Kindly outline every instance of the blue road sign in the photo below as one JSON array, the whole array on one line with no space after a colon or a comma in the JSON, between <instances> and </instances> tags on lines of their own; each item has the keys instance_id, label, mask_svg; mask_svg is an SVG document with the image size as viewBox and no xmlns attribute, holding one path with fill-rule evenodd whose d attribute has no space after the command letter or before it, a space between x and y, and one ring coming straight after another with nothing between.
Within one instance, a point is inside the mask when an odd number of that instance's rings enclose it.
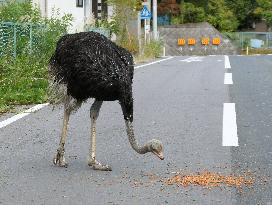
<instances>
[{"instance_id":1,"label":"blue road sign","mask_svg":"<svg viewBox=\"0 0 272 205\"><path fill-rule=\"evenodd\" d=\"M146 5L144 5L142 10L141 11L140 15L141 13L141 19L151 19L151 13L148 9Z\"/></svg>"}]
</instances>

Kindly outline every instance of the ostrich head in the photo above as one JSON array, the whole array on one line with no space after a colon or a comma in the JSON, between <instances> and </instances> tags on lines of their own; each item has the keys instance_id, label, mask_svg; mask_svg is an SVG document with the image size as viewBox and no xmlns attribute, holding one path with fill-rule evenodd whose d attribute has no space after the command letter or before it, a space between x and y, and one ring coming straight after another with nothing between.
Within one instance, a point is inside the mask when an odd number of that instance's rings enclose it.
<instances>
[{"instance_id":1,"label":"ostrich head","mask_svg":"<svg viewBox=\"0 0 272 205\"><path fill-rule=\"evenodd\" d=\"M148 149L148 151L153 153L154 154L162 160L164 160L163 151L163 145L161 141L154 139L153 139L149 141L146 145Z\"/></svg>"},{"instance_id":2,"label":"ostrich head","mask_svg":"<svg viewBox=\"0 0 272 205\"><path fill-rule=\"evenodd\" d=\"M153 139L147 142L144 146L140 146L137 141L134 135L134 133L132 121L128 120L125 120L126 125L127 129L126 128L129 141L132 147L136 152L140 154L144 154L148 152L152 152L154 154L162 160L164 159L163 152L163 146L162 142L156 139Z\"/></svg>"}]
</instances>

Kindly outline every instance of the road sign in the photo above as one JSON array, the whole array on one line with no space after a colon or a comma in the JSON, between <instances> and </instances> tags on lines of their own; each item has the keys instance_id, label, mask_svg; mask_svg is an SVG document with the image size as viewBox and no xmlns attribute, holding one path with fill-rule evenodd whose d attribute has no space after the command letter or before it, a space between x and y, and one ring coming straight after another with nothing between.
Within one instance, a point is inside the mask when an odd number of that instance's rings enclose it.
<instances>
[{"instance_id":1,"label":"road sign","mask_svg":"<svg viewBox=\"0 0 272 205\"><path fill-rule=\"evenodd\" d=\"M141 11L140 15L141 13L141 19L151 19L151 13L148 9L146 5L144 5L142 10Z\"/></svg>"}]
</instances>

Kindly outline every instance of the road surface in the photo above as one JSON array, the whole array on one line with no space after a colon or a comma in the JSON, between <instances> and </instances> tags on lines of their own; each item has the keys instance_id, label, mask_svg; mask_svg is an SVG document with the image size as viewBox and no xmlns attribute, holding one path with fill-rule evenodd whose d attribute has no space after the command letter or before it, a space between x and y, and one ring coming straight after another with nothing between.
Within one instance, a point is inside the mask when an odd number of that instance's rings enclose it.
<instances>
[{"instance_id":1,"label":"road surface","mask_svg":"<svg viewBox=\"0 0 272 205\"><path fill-rule=\"evenodd\" d=\"M71 117L66 147L66 158L69 164L68 168L61 168L53 165L52 160L58 146L63 114L62 106L52 110L52 106L46 106L0 129L0 204L45 205L50 204L92 204L96 205L112 204L119 205L134 204L149 205L154 204L189 205L193 204L206 205L272 205L272 184L271 180L272 168L272 56L229 56L208 56L204 57L174 57L161 62L136 68L134 79L134 110L135 134L141 144L155 137L163 142L165 151L165 160L161 161L151 154L139 155L130 147L125 131L125 126L119 102L104 102L100 114L97 124L97 157L100 162L111 164L113 172L94 171L87 166L87 159L90 140L90 130L89 109L93 100L89 100ZM255 178L254 185L240 189L225 186L208 189L200 186L186 186L166 185L165 180L180 172L184 174L190 174L204 171L214 172L226 175L243 175L248 172ZM233 111L224 112L224 106L230 103L235 106ZM12 116L8 114L0 117L0 123ZM227 126L223 119L231 112L234 116L226 117ZM234 144L226 145L229 141ZM228 126L229 121L232 126Z\"/></svg>"}]
</instances>

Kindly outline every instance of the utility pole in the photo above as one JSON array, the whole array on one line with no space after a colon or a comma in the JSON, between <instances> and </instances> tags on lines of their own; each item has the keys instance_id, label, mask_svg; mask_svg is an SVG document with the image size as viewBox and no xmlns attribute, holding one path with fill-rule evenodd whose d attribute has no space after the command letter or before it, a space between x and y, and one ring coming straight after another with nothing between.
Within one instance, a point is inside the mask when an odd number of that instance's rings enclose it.
<instances>
[{"instance_id":1,"label":"utility pole","mask_svg":"<svg viewBox=\"0 0 272 205\"><path fill-rule=\"evenodd\" d=\"M141 55L142 48L142 44L141 40L142 42L141 37L141 15L139 11L138 14L137 18L138 20L137 19L138 29L138 38L139 48L139 52Z\"/></svg>"},{"instance_id":2,"label":"utility pole","mask_svg":"<svg viewBox=\"0 0 272 205\"><path fill-rule=\"evenodd\" d=\"M154 39L157 40L158 38L157 23L157 0L153 0L153 23L152 21L153 25L153 31Z\"/></svg>"}]
</instances>

